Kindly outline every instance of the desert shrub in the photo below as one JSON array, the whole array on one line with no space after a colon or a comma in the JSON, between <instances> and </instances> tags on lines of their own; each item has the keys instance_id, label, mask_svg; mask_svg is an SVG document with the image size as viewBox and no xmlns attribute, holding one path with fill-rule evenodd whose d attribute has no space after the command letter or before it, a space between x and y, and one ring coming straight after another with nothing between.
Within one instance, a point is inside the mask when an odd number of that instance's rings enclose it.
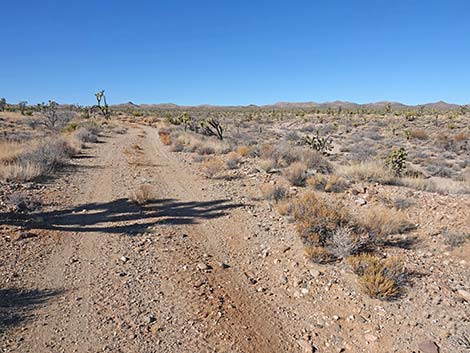
<instances>
[{"instance_id":1,"label":"desert shrub","mask_svg":"<svg viewBox=\"0 0 470 353\"><path fill-rule=\"evenodd\" d=\"M305 164L309 168L321 173L330 173L333 169L331 163L325 158L323 154L315 150L309 149L304 149L299 150L300 157L299 160Z\"/></svg>"},{"instance_id":2,"label":"desert shrub","mask_svg":"<svg viewBox=\"0 0 470 353\"><path fill-rule=\"evenodd\" d=\"M201 144L203 143L199 144L196 150L196 152L200 155L210 155L215 153L215 148L214 150L213 146L206 144Z\"/></svg>"},{"instance_id":3,"label":"desert shrub","mask_svg":"<svg viewBox=\"0 0 470 353\"><path fill-rule=\"evenodd\" d=\"M131 196L131 201L139 205L143 205L147 203L153 199L154 195L151 187L152 186L144 184L146 185L141 185L135 190L134 191Z\"/></svg>"},{"instance_id":4,"label":"desert shrub","mask_svg":"<svg viewBox=\"0 0 470 353\"><path fill-rule=\"evenodd\" d=\"M65 164L77 151L69 143L64 140L59 139L57 140L47 140L42 144L28 150L23 150L14 155L10 155L10 159L2 158L2 165L0 165L0 174L3 178L18 181L29 181L44 175L50 174Z\"/></svg>"},{"instance_id":5,"label":"desert shrub","mask_svg":"<svg viewBox=\"0 0 470 353\"><path fill-rule=\"evenodd\" d=\"M292 214L296 222L296 229L307 249L309 258L315 261L325 262L337 258L341 258L358 252L366 248L372 243L373 239L365 230L355 224L356 223L343 204L333 199L322 198L313 192L308 192L293 202Z\"/></svg>"},{"instance_id":6,"label":"desert shrub","mask_svg":"<svg viewBox=\"0 0 470 353\"><path fill-rule=\"evenodd\" d=\"M404 210L410 207L414 204L413 201L407 199L401 198L397 198L393 200L392 205L395 209L400 210Z\"/></svg>"},{"instance_id":7,"label":"desert shrub","mask_svg":"<svg viewBox=\"0 0 470 353\"><path fill-rule=\"evenodd\" d=\"M76 134L76 138L81 142L95 143L98 142L98 137L93 131L86 128L80 128L77 132Z\"/></svg>"},{"instance_id":8,"label":"desert shrub","mask_svg":"<svg viewBox=\"0 0 470 353\"><path fill-rule=\"evenodd\" d=\"M353 181L362 181L375 182L383 184L389 184L393 182L395 178L389 169L384 166L384 164L377 161L367 161L349 165L341 166L336 170L337 174Z\"/></svg>"},{"instance_id":9,"label":"desert shrub","mask_svg":"<svg viewBox=\"0 0 470 353\"><path fill-rule=\"evenodd\" d=\"M452 248L454 248L458 247L462 245L469 239L470 239L470 234L456 232L445 229L441 234L444 240L444 243Z\"/></svg>"},{"instance_id":10,"label":"desert shrub","mask_svg":"<svg viewBox=\"0 0 470 353\"><path fill-rule=\"evenodd\" d=\"M58 139L60 140L52 140L40 145L35 149L23 154L18 157L16 163L21 164L19 165L35 164L39 166L43 172L52 172L66 163L76 152L67 141Z\"/></svg>"},{"instance_id":11,"label":"desert shrub","mask_svg":"<svg viewBox=\"0 0 470 353\"><path fill-rule=\"evenodd\" d=\"M240 156L241 155L236 152L230 152L227 156L226 162L225 162L228 169L237 169L239 166L241 160Z\"/></svg>"},{"instance_id":12,"label":"desert shrub","mask_svg":"<svg viewBox=\"0 0 470 353\"><path fill-rule=\"evenodd\" d=\"M283 199L286 198L288 193L286 188L280 185L270 184L263 184L265 185L261 185L260 189L261 193L263 199L271 201L278 202Z\"/></svg>"},{"instance_id":13,"label":"desert shrub","mask_svg":"<svg viewBox=\"0 0 470 353\"><path fill-rule=\"evenodd\" d=\"M266 160L270 160L270 159L275 161L277 165L284 166L288 166L295 162L299 162L300 158L299 154L296 149L286 142L283 142L277 145L265 145L261 147L260 152L262 158Z\"/></svg>"},{"instance_id":14,"label":"desert shrub","mask_svg":"<svg viewBox=\"0 0 470 353\"><path fill-rule=\"evenodd\" d=\"M30 196L25 193L19 192L14 192L6 197L6 204L12 211L17 212L30 212L35 210L39 208L41 204L38 200Z\"/></svg>"},{"instance_id":15,"label":"desert shrub","mask_svg":"<svg viewBox=\"0 0 470 353\"><path fill-rule=\"evenodd\" d=\"M286 179L293 185L296 186L304 186L307 175L306 174L307 168L304 163L299 162L295 162L297 163L294 163L284 170L283 174Z\"/></svg>"},{"instance_id":16,"label":"desert shrub","mask_svg":"<svg viewBox=\"0 0 470 353\"><path fill-rule=\"evenodd\" d=\"M406 216L403 212L391 209L381 205L375 205L377 206L372 206L364 211L361 216L360 219L362 226L377 237L383 238L387 236L404 232L410 229L411 225Z\"/></svg>"},{"instance_id":17,"label":"desert shrub","mask_svg":"<svg viewBox=\"0 0 470 353\"><path fill-rule=\"evenodd\" d=\"M78 127L78 123L74 121L69 122L64 128L63 131L67 132L71 132L75 131Z\"/></svg>"},{"instance_id":18,"label":"desert shrub","mask_svg":"<svg viewBox=\"0 0 470 353\"><path fill-rule=\"evenodd\" d=\"M202 163L201 168L202 174L209 178L213 178L217 176L224 168L224 164L223 163L220 159L216 158L209 158L211 159L207 159Z\"/></svg>"},{"instance_id":19,"label":"desert shrub","mask_svg":"<svg viewBox=\"0 0 470 353\"><path fill-rule=\"evenodd\" d=\"M370 254L360 254L362 255L350 257L348 261L354 271L359 277L359 283L364 292L373 298L384 300L391 300L397 298L400 294L400 286L406 282L407 273L402 262L396 258L382 259Z\"/></svg>"}]
</instances>

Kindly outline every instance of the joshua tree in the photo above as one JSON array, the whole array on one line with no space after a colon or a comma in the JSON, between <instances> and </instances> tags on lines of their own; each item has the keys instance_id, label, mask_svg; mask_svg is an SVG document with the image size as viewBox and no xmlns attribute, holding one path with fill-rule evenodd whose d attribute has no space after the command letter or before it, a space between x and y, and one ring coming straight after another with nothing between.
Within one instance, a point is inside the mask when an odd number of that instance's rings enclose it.
<instances>
[{"instance_id":1,"label":"joshua tree","mask_svg":"<svg viewBox=\"0 0 470 353\"><path fill-rule=\"evenodd\" d=\"M50 100L49 99L48 104L42 103L38 104L38 108L43 115L44 115L44 120L40 123L43 125L47 128L53 130L57 130L59 127L59 115L58 117L57 112L58 104L54 101Z\"/></svg>"},{"instance_id":2,"label":"joshua tree","mask_svg":"<svg viewBox=\"0 0 470 353\"><path fill-rule=\"evenodd\" d=\"M211 118L209 119L201 122L202 133L209 136L216 136L219 140L223 140L223 129L219 122L215 119Z\"/></svg>"},{"instance_id":3,"label":"joshua tree","mask_svg":"<svg viewBox=\"0 0 470 353\"><path fill-rule=\"evenodd\" d=\"M4 98L0 98L0 111L4 111L7 104L6 99Z\"/></svg>"},{"instance_id":4,"label":"joshua tree","mask_svg":"<svg viewBox=\"0 0 470 353\"><path fill-rule=\"evenodd\" d=\"M95 94L96 99L98 104L90 109L93 111L97 110L101 112L106 119L110 118L110 114L109 107L106 100L105 91L103 90L96 93ZM102 99L103 101L103 107L101 104Z\"/></svg>"},{"instance_id":5,"label":"joshua tree","mask_svg":"<svg viewBox=\"0 0 470 353\"><path fill-rule=\"evenodd\" d=\"M22 101L18 104L21 114L23 115L25 114L26 104L27 106L27 101Z\"/></svg>"}]
</instances>

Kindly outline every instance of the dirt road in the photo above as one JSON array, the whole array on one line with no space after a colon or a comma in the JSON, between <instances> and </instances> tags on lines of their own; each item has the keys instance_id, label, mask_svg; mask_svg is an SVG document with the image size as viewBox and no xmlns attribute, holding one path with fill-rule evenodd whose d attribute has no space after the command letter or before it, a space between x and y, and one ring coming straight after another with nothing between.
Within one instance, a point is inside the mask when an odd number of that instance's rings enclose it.
<instances>
[{"instance_id":1,"label":"dirt road","mask_svg":"<svg viewBox=\"0 0 470 353\"><path fill-rule=\"evenodd\" d=\"M7 329L2 345L3 351L20 352L297 352L300 348L290 332L296 325L287 326L289 319L279 311L280 300L260 285L252 271L253 261L258 255L244 239L257 221L248 211L249 205L231 201L223 191L209 190L205 179L184 166L160 143L156 129L133 127L126 134L105 138L105 142L93 147L78 163L80 169L65 180L63 191L57 193L70 199L61 206L43 212L29 224L31 229L46 235L44 248L36 267L27 269L23 275L30 288L25 293L10 293L10 308L19 302L17 314L24 318ZM150 201L141 206L129 201L129 196L142 185L148 185L153 194Z\"/></svg>"}]
</instances>

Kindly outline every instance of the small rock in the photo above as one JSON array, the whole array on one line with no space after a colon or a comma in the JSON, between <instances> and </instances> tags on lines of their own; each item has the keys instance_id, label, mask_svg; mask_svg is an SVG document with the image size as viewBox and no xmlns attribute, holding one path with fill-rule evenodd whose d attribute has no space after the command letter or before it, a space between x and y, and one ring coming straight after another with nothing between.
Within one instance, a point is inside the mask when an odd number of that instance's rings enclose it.
<instances>
[{"instance_id":1,"label":"small rock","mask_svg":"<svg viewBox=\"0 0 470 353\"><path fill-rule=\"evenodd\" d=\"M125 263L130 259L125 256L121 256L123 257L120 257L120 261L124 262Z\"/></svg>"},{"instance_id":2,"label":"small rock","mask_svg":"<svg viewBox=\"0 0 470 353\"><path fill-rule=\"evenodd\" d=\"M309 272L311 276L315 278L321 275L321 272L319 270L315 269L310 269Z\"/></svg>"},{"instance_id":3,"label":"small rock","mask_svg":"<svg viewBox=\"0 0 470 353\"><path fill-rule=\"evenodd\" d=\"M466 301L470 303L470 292L467 291L462 289L460 289L456 291L457 296Z\"/></svg>"},{"instance_id":4,"label":"small rock","mask_svg":"<svg viewBox=\"0 0 470 353\"><path fill-rule=\"evenodd\" d=\"M355 199L355 203L360 206L366 205L367 203L368 202L364 199L359 197L360 198Z\"/></svg>"},{"instance_id":5,"label":"small rock","mask_svg":"<svg viewBox=\"0 0 470 353\"><path fill-rule=\"evenodd\" d=\"M302 349L304 353L312 353L316 352L316 347L312 345L309 341L305 340L299 340L298 343L301 348Z\"/></svg>"},{"instance_id":6,"label":"small rock","mask_svg":"<svg viewBox=\"0 0 470 353\"><path fill-rule=\"evenodd\" d=\"M373 342L377 341L378 337L369 333L367 334L365 334L364 337L368 342Z\"/></svg>"},{"instance_id":7,"label":"small rock","mask_svg":"<svg viewBox=\"0 0 470 353\"><path fill-rule=\"evenodd\" d=\"M223 269L226 269L230 267L229 265L223 262L218 262L218 266Z\"/></svg>"},{"instance_id":8,"label":"small rock","mask_svg":"<svg viewBox=\"0 0 470 353\"><path fill-rule=\"evenodd\" d=\"M148 315L144 317L143 322L148 325L154 322L156 322L156 318L152 315Z\"/></svg>"},{"instance_id":9,"label":"small rock","mask_svg":"<svg viewBox=\"0 0 470 353\"><path fill-rule=\"evenodd\" d=\"M439 348L436 344L436 343L430 340L426 340L419 343L418 348L424 353L439 353Z\"/></svg>"},{"instance_id":10,"label":"small rock","mask_svg":"<svg viewBox=\"0 0 470 353\"><path fill-rule=\"evenodd\" d=\"M201 262L202 263L198 263L197 266L197 268L202 271L205 271L210 269L210 266L206 264Z\"/></svg>"}]
</instances>

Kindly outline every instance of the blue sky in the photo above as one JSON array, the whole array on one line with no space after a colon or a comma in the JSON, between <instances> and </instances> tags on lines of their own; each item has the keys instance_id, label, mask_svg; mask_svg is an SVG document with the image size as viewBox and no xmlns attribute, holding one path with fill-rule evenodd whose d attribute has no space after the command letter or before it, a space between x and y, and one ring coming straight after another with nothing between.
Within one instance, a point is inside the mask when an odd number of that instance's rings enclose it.
<instances>
[{"instance_id":1,"label":"blue sky","mask_svg":"<svg viewBox=\"0 0 470 353\"><path fill-rule=\"evenodd\" d=\"M457 103L470 103L470 1L383 0L265 1L258 0L216 1L152 1L90 0L56 1L5 1L1 4L0 95L12 102L23 100L33 103L53 99L59 102L92 104L94 92L104 88L111 103L127 102L146 103L174 102L180 104L267 104L279 101L320 101L347 100L361 103L384 100L390 100L413 104L441 100Z\"/></svg>"}]
</instances>

